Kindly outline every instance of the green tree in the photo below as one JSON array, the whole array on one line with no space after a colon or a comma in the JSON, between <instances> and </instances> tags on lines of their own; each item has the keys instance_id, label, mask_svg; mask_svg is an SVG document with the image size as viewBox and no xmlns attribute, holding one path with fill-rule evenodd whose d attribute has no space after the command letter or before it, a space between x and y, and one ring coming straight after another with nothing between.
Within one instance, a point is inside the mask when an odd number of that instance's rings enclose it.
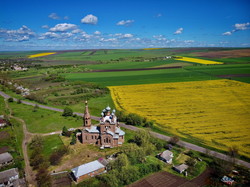
<instances>
[{"instance_id":1,"label":"green tree","mask_svg":"<svg viewBox=\"0 0 250 187\"><path fill-rule=\"evenodd\" d=\"M68 130L65 125L62 130L62 136L66 136L67 132L68 134Z\"/></svg>"},{"instance_id":2,"label":"green tree","mask_svg":"<svg viewBox=\"0 0 250 187\"><path fill-rule=\"evenodd\" d=\"M14 100L11 96L9 99L8 97L8 102L13 102Z\"/></svg>"},{"instance_id":3,"label":"green tree","mask_svg":"<svg viewBox=\"0 0 250 187\"><path fill-rule=\"evenodd\" d=\"M76 144L76 133L72 133L71 136L72 139L71 140L70 144L72 145Z\"/></svg>"},{"instance_id":4,"label":"green tree","mask_svg":"<svg viewBox=\"0 0 250 187\"><path fill-rule=\"evenodd\" d=\"M129 165L129 161L127 155L123 153L119 155L116 160L113 160L115 161L111 164L111 168L119 170L123 169L121 168L123 167L127 167Z\"/></svg>"},{"instance_id":5,"label":"green tree","mask_svg":"<svg viewBox=\"0 0 250 187\"><path fill-rule=\"evenodd\" d=\"M143 146L149 143L150 137L150 135L148 131L144 130L140 129L142 130L137 131L137 132L134 138L134 142L139 146Z\"/></svg>"},{"instance_id":6,"label":"green tree","mask_svg":"<svg viewBox=\"0 0 250 187\"><path fill-rule=\"evenodd\" d=\"M67 107L65 107L65 108L62 115L63 116L67 117L68 116L72 116L73 114L73 110L71 108Z\"/></svg>"},{"instance_id":7,"label":"green tree","mask_svg":"<svg viewBox=\"0 0 250 187\"><path fill-rule=\"evenodd\" d=\"M179 139L179 137L178 136L174 136L170 138L169 143L173 144L174 145L178 143Z\"/></svg>"},{"instance_id":8,"label":"green tree","mask_svg":"<svg viewBox=\"0 0 250 187\"><path fill-rule=\"evenodd\" d=\"M51 177L47 169L45 168L40 168L37 173L36 176L37 185L40 187L48 187L52 186L51 181Z\"/></svg>"}]
</instances>

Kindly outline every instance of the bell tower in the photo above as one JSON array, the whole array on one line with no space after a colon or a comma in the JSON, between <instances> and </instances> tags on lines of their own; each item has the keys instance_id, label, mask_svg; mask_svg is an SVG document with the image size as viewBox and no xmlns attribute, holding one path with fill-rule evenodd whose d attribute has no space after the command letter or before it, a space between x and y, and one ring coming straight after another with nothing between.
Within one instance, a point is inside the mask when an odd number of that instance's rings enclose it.
<instances>
[{"instance_id":1,"label":"bell tower","mask_svg":"<svg viewBox=\"0 0 250 187\"><path fill-rule=\"evenodd\" d=\"M85 110L83 118L83 126L86 127L90 127L91 125L91 117L89 112L88 105L87 101L85 101Z\"/></svg>"}]
</instances>

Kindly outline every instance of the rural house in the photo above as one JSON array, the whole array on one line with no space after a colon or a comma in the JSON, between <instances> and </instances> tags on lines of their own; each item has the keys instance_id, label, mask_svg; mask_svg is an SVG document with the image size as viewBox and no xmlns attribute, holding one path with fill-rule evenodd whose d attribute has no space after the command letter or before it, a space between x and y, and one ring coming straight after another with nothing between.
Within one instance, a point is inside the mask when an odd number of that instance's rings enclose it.
<instances>
[{"instance_id":1,"label":"rural house","mask_svg":"<svg viewBox=\"0 0 250 187\"><path fill-rule=\"evenodd\" d=\"M7 121L3 118L0 118L0 128L2 128L7 125Z\"/></svg>"},{"instance_id":2,"label":"rural house","mask_svg":"<svg viewBox=\"0 0 250 187\"><path fill-rule=\"evenodd\" d=\"M182 165L175 166L174 169L175 170L180 173L184 172L187 168L188 170L188 165L184 164L180 164Z\"/></svg>"},{"instance_id":3,"label":"rural house","mask_svg":"<svg viewBox=\"0 0 250 187\"><path fill-rule=\"evenodd\" d=\"M18 187L20 186L19 181L19 175L18 170L17 168L14 168L0 172L0 187Z\"/></svg>"},{"instance_id":4,"label":"rural house","mask_svg":"<svg viewBox=\"0 0 250 187\"><path fill-rule=\"evenodd\" d=\"M0 154L0 168L9 164L13 162L13 158L11 154L7 152L5 153Z\"/></svg>"},{"instance_id":5,"label":"rural house","mask_svg":"<svg viewBox=\"0 0 250 187\"><path fill-rule=\"evenodd\" d=\"M72 169L71 172L73 178L76 182L80 182L85 179L90 177L94 177L95 176L106 172L106 168L102 163L97 160L84 164Z\"/></svg>"},{"instance_id":6,"label":"rural house","mask_svg":"<svg viewBox=\"0 0 250 187\"><path fill-rule=\"evenodd\" d=\"M173 154L171 151L167 150L165 150L165 151L161 153L158 155L160 157L158 158L169 164L173 163L172 162Z\"/></svg>"},{"instance_id":7,"label":"rural house","mask_svg":"<svg viewBox=\"0 0 250 187\"><path fill-rule=\"evenodd\" d=\"M84 122L84 127L85 127L82 131L81 136L82 134L82 143L93 144L100 146L101 149L107 148L117 147L123 144L124 140L125 132L120 129L119 124L117 120L117 118L115 114L115 110L114 109L111 113L111 109L109 106L104 109L101 114L100 122L100 126L95 126L91 124L91 117L88 109L87 100L85 103L85 110L83 118Z\"/></svg>"}]
</instances>

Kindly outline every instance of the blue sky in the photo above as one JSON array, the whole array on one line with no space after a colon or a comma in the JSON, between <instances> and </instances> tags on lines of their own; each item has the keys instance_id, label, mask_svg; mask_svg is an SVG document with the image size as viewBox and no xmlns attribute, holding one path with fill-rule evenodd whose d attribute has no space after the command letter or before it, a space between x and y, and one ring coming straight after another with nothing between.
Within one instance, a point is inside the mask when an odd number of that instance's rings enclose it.
<instances>
[{"instance_id":1,"label":"blue sky","mask_svg":"<svg viewBox=\"0 0 250 187\"><path fill-rule=\"evenodd\" d=\"M50 50L100 48L136 48L159 47L250 47L250 0L181 0L177 1L173 0L110 0L48 0L2 0L0 8L0 51L13 50Z\"/></svg>"}]
</instances>

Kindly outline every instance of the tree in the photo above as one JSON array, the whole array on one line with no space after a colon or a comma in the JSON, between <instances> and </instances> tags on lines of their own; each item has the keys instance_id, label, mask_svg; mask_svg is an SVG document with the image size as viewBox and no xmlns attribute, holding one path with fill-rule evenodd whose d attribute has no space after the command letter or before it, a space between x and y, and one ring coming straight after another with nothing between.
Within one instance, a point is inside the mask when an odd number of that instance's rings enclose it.
<instances>
[{"instance_id":1,"label":"tree","mask_svg":"<svg viewBox=\"0 0 250 187\"><path fill-rule=\"evenodd\" d=\"M36 176L37 185L40 187L50 187L51 185L51 177L47 169L44 168L40 168L37 173Z\"/></svg>"},{"instance_id":2,"label":"tree","mask_svg":"<svg viewBox=\"0 0 250 187\"><path fill-rule=\"evenodd\" d=\"M116 160L113 160L115 161L111 164L111 168L116 169L120 171L122 168L123 167L127 167L129 165L129 161L127 155L123 153L119 155Z\"/></svg>"},{"instance_id":3,"label":"tree","mask_svg":"<svg viewBox=\"0 0 250 187\"><path fill-rule=\"evenodd\" d=\"M66 136L67 132L68 134L68 130L65 125L62 130L62 136Z\"/></svg>"},{"instance_id":4,"label":"tree","mask_svg":"<svg viewBox=\"0 0 250 187\"><path fill-rule=\"evenodd\" d=\"M72 145L76 144L76 133L72 133L71 136L72 139L71 140L70 145Z\"/></svg>"},{"instance_id":5,"label":"tree","mask_svg":"<svg viewBox=\"0 0 250 187\"><path fill-rule=\"evenodd\" d=\"M22 103L21 99L18 99L17 102L17 104L21 104Z\"/></svg>"},{"instance_id":6,"label":"tree","mask_svg":"<svg viewBox=\"0 0 250 187\"><path fill-rule=\"evenodd\" d=\"M190 159L189 157L186 161L186 164L191 167L195 166L196 162L196 160L195 159L190 157Z\"/></svg>"},{"instance_id":7,"label":"tree","mask_svg":"<svg viewBox=\"0 0 250 187\"><path fill-rule=\"evenodd\" d=\"M33 108L33 112L36 112L38 109L39 107L36 103L35 106Z\"/></svg>"},{"instance_id":8,"label":"tree","mask_svg":"<svg viewBox=\"0 0 250 187\"><path fill-rule=\"evenodd\" d=\"M149 143L150 135L148 131L144 130L139 130L136 134L134 138L134 142L139 146L143 146Z\"/></svg>"},{"instance_id":9,"label":"tree","mask_svg":"<svg viewBox=\"0 0 250 187\"><path fill-rule=\"evenodd\" d=\"M174 136L170 138L169 143L173 144L174 145L178 143L179 139L179 137L178 136Z\"/></svg>"},{"instance_id":10,"label":"tree","mask_svg":"<svg viewBox=\"0 0 250 187\"><path fill-rule=\"evenodd\" d=\"M13 102L14 100L11 96L9 99L8 97L8 102Z\"/></svg>"},{"instance_id":11,"label":"tree","mask_svg":"<svg viewBox=\"0 0 250 187\"><path fill-rule=\"evenodd\" d=\"M232 146L228 148L228 153L231 158L236 158L238 154L238 147L236 146Z\"/></svg>"},{"instance_id":12,"label":"tree","mask_svg":"<svg viewBox=\"0 0 250 187\"><path fill-rule=\"evenodd\" d=\"M73 114L73 110L71 108L67 107L66 107L63 112L62 116L68 117L66 116L72 116Z\"/></svg>"}]
</instances>

